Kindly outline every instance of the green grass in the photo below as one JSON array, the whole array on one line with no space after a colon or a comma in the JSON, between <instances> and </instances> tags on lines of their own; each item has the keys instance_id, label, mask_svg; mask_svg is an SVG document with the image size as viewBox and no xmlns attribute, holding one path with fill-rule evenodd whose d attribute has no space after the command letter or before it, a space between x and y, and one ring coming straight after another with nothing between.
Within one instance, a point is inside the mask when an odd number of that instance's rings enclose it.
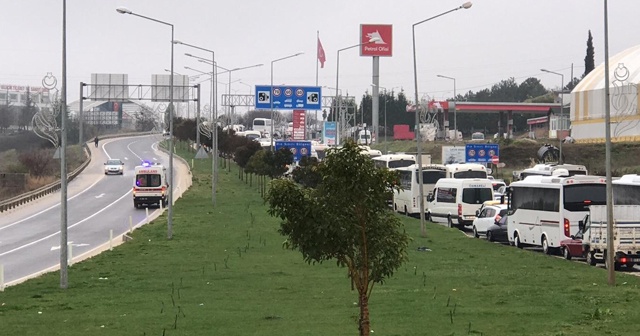
<instances>
[{"instance_id":1,"label":"green grass","mask_svg":"<svg viewBox=\"0 0 640 336\"><path fill-rule=\"evenodd\" d=\"M69 289L59 290L59 274L52 273L8 289L0 295L0 331L4 335L172 335L356 335L357 297L344 270L331 262L321 265L306 265L298 252L282 249L283 238L277 232L278 220L268 216L257 187L238 180L236 168L221 172L217 208L211 207L210 161L196 161L193 186L174 207L174 240L166 240L166 216L134 232L133 241L69 268ZM428 224L428 238L419 238L419 220L403 217L407 230L414 238L410 246L409 261L385 284L374 288L370 304L373 335L636 335L640 309L639 278L618 273L616 288L607 286L605 270L467 237L457 230ZM430 248L430 252L416 251L421 245ZM194 155L177 150L190 159Z\"/></svg>"}]
</instances>

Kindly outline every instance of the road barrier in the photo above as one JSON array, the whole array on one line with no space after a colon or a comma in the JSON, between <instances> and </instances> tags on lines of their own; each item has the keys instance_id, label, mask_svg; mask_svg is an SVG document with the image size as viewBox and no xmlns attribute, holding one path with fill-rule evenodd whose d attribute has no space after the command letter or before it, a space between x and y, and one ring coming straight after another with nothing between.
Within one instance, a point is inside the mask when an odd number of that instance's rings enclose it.
<instances>
[{"instance_id":1,"label":"road barrier","mask_svg":"<svg viewBox=\"0 0 640 336\"><path fill-rule=\"evenodd\" d=\"M44 186L33 191L28 192L0 202L0 213L17 207L57 191L61 188L61 183L60 180ZM87 158L83 164L67 175L68 181L72 181L76 177L88 166L91 160L91 155L86 143L83 146ZM127 133L103 135L100 139L105 139L123 137L149 135L155 132L145 132L143 133Z\"/></svg>"}]
</instances>

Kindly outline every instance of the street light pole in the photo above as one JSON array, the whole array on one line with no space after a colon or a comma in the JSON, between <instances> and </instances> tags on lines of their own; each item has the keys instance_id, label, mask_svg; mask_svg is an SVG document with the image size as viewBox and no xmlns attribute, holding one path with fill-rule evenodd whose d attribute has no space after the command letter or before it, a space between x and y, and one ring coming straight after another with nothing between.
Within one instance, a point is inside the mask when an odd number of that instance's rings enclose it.
<instances>
[{"instance_id":1,"label":"street light pole","mask_svg":"<svg viewBox=\"0 0 640 336\"><path fill-rule=\"evenodd\" d=\"M66 0L63 0L63 8L62 57L62 84L61 107L61 142L60 146L61 182L61 218L60 225L61 229L60 242L60 288L65 289L68 287L68 245L67 226L68 222L67 211L67 176L66 157L67 135L67 79L66 74L67 70L66 65Z\"/></svg>"},{"instance_id":2,"label":"street light pole","mask_svg":"<svg viewBox=\"0 0 640 336\"><path fill-rule=\"evenodd\" d=\"M274 63L287 59L298 56L303 54L303 52L298 53L287 56L271 61L270 76L270 111L271 124L270 135L271 142L270 145L270 151L274 151L274 120L273 97L273 69Z\"/></svg>"},{"instance_id":3,"label":"street light pole","mask_svg":"<svg viewBox=\"0 0 640 336\"><path fill-rule=\"evenodd\" d=\"M211 79L210 108L211 128L210 132L212 140L212 175L211 179L212 183L212 205L216 207L216 203L217 183L216 185L218 171L217 170L218 151L217 138L218 130L216 119L217 121L217 111L214 110L214 106L215 96L214 92L215 60L215 51L179 41L174 41L174 43L184 45L196 49L211 53L211 62L212 66ZM198 126L200 122L200 111L198 110L197 124L196 131L198 139L200 134ZM198 142L197 146L199 151L200 142ZM190 54L186 54L187 56L191 56Z\"/></svg>"},{"instance_id":4,"label":"street light pole","mask_svg":"<svg viewBox=\"0 0 640 336\"><path fill-rule=\"evenodd\" d=\"M416 26L439 17L460 9L467 9L472 6L472 2L465 2L463 5L437 15L418 22L412 25L412 35L413 57L414 76L415 96L415 104L416 108L415 113L415 134L417 145L418 176L419 188L419 195L420 199L419 201L420 213L421 233L422 237L426 235L425 221L424 194L423 187L422 164L421 141L419 118L420 110L418 94L418 87L417 68L416 53L415 30Z\"/></svg>"},{"instance_id":5,"label":"street light pole","mask_svg":"<svg viewBox=\"0 0 640 336\"><path fill-rule=\"evenodd\" d=\"M563 112L563 97L564 75L560 73L544 69L541 69L541 71L561 76L561 84L559 92L560 100L560 107L558 127L561 131L564 125ZM559 164L563 164L563 148L562 144L563 142L562 135L558 136L558 128L556 131L556 135L559 140Z\"/></svg>"},{"instance_id":6,"label":"street light pole","mask_svg":"<svg viewBox=\"0 0 640 336\"><path fill-rule=\"evenodd\" d=\"M341 95L339 95L337 105L337 112L340 120L338 129L336 133L336 144L339 145L341 144L341 132L346 132L346 118L345 113L342 113L342 102ZM381 39L377 37L375 37L364 43L359 43L354 45L337 50L336 67L336 84L335 88L337 96L339 87L339 62L340 52L346 50L350 49L371 43L376 42Z\"/></svg>"},{"instance_id":7,"label":"street light pole","mask_svg":"<svg viewBox=\"0 0 640 336\"><path fill-rule=\"evenodd\" d=\"M614 220L613 215L613 202L612 179L611 152L612 147L611 138L610 88L609 79L609 54L608 31L608 1L604 0L604 20L605 72L605 149L606 183L607 224L607 252L606 259L608 267L608 284L615 287L615 282L614 251L614 235L613 224Z\"/></svg>"},{"instance_id":8,"label":"street light pole","mask_svg":"<svg viewBox=\"0 0 640 336\"><path fill-rule=\"evenodd\" d=\"M437 75L437 77L453 80L454 90L454 121L455 139L457 142L458 138L457 119L457 107L455 106L455 102L457 102L456 84L456 80L454 77L450 77L442 75Z\"/></svg>"},{"instance_id":9,"label":"street light pole","mask_svg":"<svg viewBox=\"0 0 640 336\"><path fill-rule=\"evenodd\" d=\"M169 23L134 13L128 9L123 7L120 7L115 10L122 14L128 14L169 26L171 27L171 63L170 72L169 115L169 176L168 211L167 234L167 239L172 239L173 198L174 180L173 178L174 174L173 169L174 145L173 130L173 111L174 107L173 94L174 70L174 25Z\"/></svg>"}]
</instances>

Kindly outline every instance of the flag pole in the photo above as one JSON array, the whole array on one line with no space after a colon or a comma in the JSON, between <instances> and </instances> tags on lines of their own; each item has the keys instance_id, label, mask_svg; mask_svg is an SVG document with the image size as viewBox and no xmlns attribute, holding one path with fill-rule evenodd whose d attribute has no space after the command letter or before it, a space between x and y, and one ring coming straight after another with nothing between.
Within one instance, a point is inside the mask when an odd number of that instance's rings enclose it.
<instances>
[{"instance_id":1,"label":"flag pole","mask_svg":"<svg viewBox=\"0 0 640 336\"><path fill-rule=\"evenodd\" d=\"M316 70L315 85L318 86L319 61L318 52L319 31L320 30L317 30L317 36L316 47L317 51L316 52ZM316 110L315 113L314 130L318 129L317 128L318 116L318 110ZM322 102L320 102L320 107L322 107Z\"/></svg>"}]
</instances>

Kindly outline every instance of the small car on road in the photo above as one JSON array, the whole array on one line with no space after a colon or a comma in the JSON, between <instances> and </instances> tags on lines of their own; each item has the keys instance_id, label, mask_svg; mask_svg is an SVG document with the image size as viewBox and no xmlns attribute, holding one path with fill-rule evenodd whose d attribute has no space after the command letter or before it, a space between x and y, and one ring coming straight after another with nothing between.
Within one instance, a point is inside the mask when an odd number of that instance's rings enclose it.
<instances>
[{"instance_id":1,"label":"small car on road","mask_svg":"<svg viewBox=\"0 0 640 336\"><path fill-rule=\"evenodd\" d=\"M476 219L472 222L473 237L478 238L483 234L489 241L500 240L504 240L507 238L506 233L506 221L502 220L506 215L508 210L507 208L507 204L503 204L498 201L486 201L476 213Z\"/></svg>"},{"instance_id":2,"label":"small car on road","mask_svg":"<svg viewBox=\"0 0 640 336\"><path fill-rule=\"evenodd\" d=\"M104 171L105 175L114 174L116 174L123 175L124 169L124 164L121 160L117 159L109 159L104 164Z\"/></svg>"}]
</instances>

